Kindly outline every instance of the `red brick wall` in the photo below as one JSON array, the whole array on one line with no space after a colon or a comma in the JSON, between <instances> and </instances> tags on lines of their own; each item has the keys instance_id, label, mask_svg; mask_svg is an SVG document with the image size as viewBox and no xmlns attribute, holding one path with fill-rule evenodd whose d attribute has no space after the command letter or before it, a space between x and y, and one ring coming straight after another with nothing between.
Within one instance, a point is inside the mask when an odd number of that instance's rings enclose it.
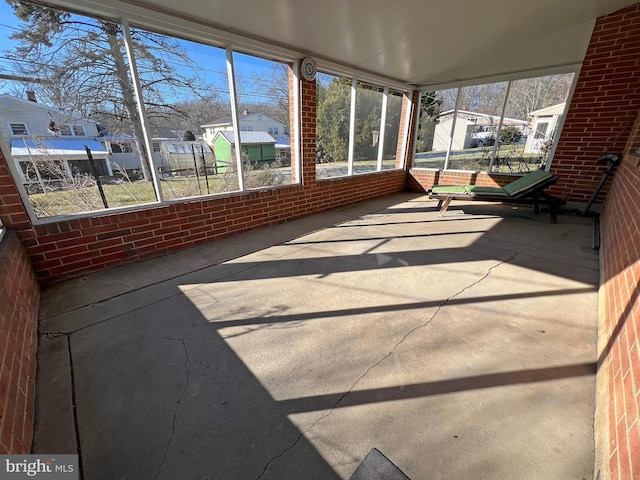
<instances>
[{"instance_id":1,"label":"red brick wall","mask_svg":"<svg viewBox=\"0 0 640 480\"><path fill-rule=\"evenodd\" d=\"M597 158L605 152L621 153L627 141L636 115L640 108L640 3L613 13L597 20L576 86L550 171L561 178L550 192L565 197L568 201L583 202L588 201L600 180L606 167L595 163ZM601 202L608 187L608 183L597 200Z\"/></svg>"},{"instance_id":2,"label":"red brick wall","mask_svg":"<svg viewBox=\"0 0 640 480\"><path fill-rule=\"evenodd\" d=\"M359 175L352 177L317 181L315 177L316 107L316 83L303 81L301 96L302 185L273 188L206 199L195 199L122 213L107 213L91 218L83 218L32 226L27 215L4 159L0 153L0 213L6 226L17 231L31 259L39 281L47 284L105 268L157 256L185 248L356 202L403 190L407 175L401 170ZM292 122L292 139L296 127Z\"/></svg>"},{"instance_id":3,"label":"red brick wall","mask_svg":"<svg viewBox=\"0 0 640 480\"><path fill-rule=\"evenodd\" d=\"M15 232L9 231L0 243L0 323L0 395L0 453L4 454L8 453L25 454L30 453L32 438L34 411L36 363L37 321L40 294L38 285L28 257Z\"/></svg>"},{"instance_id":4,"label":"red brick wall","mask_svg":"<svg viewBox=\"0 0 640 480\"><path fill-rule=\"evenodd\" d=\"M601 250L601 272L599 334L599 357L597 417L605 420L596 424L597 450L601 453L597 467L602 473L602 477L614 480L640 479L640 419L639 414L640 386L640 274L640 157L627 154L616 172L606 199L601 219L602 245ZM639 114L626 150L635 149L640 142L640 116Z\"/></svg>"}]
</instances>

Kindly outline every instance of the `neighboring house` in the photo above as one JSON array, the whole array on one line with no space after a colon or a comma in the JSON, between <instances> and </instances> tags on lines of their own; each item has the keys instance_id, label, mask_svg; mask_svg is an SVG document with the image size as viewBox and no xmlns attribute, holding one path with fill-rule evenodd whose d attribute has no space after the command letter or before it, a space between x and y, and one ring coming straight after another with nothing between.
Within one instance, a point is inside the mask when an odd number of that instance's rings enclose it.
<instances>
[{"instance_id":1,"label":"neighboring house","mask_svg":"<svg viewBox=\"0 0 640 480\"><path fill-rule=\"evenodd\" d=\"M34 92L29 91L27 100L4 94L0 95L0 132L11 148L11 155L18 168L24 183L38 182L44 187L44 182L79 173L91 173L85 145L89 147L95 162L97 173L101 175L112 175L108 159L109 155L105 147L97 141L99 130L96 122L37 103Z\"/></svg>"},{"instance_id":2,"label":"neighboring house","mask_svg":"<svg viewBox=\"0 0 640 480\"><path fill-rule=\"evenodd\" d=\"M565 109L566 103L561 103L548 107L530 112L532 134L528 136L525 146L525 153L546 153L546 150L550 147L560 119L564 113Z\"/></svg>"},{"instance_id":3,"label":"neighboring house","mask_svg":"<svg viewBox=\"0 0 640 480\"><path fill-rule=\"evenodd\" d=\"M243 152L246 156L245 160L250 162L273 161L276 159L276 140L266 132L258 131L242 131L240 134L240 140ZM233 162L235 159L234 155L235 147L235 135L233 131L222 130L217 132L213 138L212 143L215 155L217 161L228 162Z\"/></svg>"},{"instance_id":4,"label":"neighboring house","mask_svg":"<svg viewBox=\"0 0 640 480\"><path fill-rule=\"evenodd\" d=\"M257 113L251 114L245 110L238 120L241 131L246 131L265 132L274 137L288 137L289 132L286 126L282 123L262 113ZM232 118L228 116L213 120L200 126L204 130L203 138L207 143L212 144L215 134L219 131L233 131Z\"/></svg>"},{"instance_id":5,"label":"neighboring house","mask_svg":"<svg viewBox=\"0 0 640 480\"><path fill-rule=\"evenodd\" d=\"M257 113L251 114L245 110L238 120L241 132L265 132L276 139L276 158L285 159L290 158L290 153L291 149L289 133L287 126L263 113ZM203 138L209 145L213 145L215 134L220 131L233 131L232 118L228 116L213 120L200 126L203 130Z\"/></svg>"},{"instance_id":6,"label":"neighboring house","mask_svg":"<svg viewBox=\"0 0 640 480\"><path fill-rule=\"evenodd\" d=\"M135 152L133 135L129 132L122 134L103 135L100 139L105 145L110 154L114 169L121 170L129 172L141 169L140 157ZM156 169L162 167L161 144L165 141L175 141L182 140L182 132L175 132L167 128L150 126L150 130L153 153L153 162Z\"/></svg>"},{"instance_id":7,"label":"neighboring house","mask_svg":"<svg viewBox=\"0 0 640 480\"><path fill-rule=\"evenodd\" d=\"M435 129L432 151L446 151L448 147L453 122L455 118L455 128L453 133L452 150L459 150L487 145L490 144L489 138L495 140L497 130L499 126L500 119L500 115L492 115L463 110L458 110L456 118L454 116L455 110L448 110L440 114ZM504 117L502 126L514 126L519 128L524 132L529 122L521 120L508 118Z\"/></svg>"}]
</instances>

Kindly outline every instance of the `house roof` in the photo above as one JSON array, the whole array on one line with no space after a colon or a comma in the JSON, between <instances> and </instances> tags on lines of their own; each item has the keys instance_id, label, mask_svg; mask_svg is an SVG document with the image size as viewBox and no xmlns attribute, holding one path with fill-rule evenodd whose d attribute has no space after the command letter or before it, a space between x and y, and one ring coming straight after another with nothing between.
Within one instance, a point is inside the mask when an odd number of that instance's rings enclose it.
<instances>
[{"instance_id":1,"label":"house roof","mask_svg":"<svg viewBox=\"0 0 640 480\"><path fill-rule=\"evenodd\" d=\"M224 116L226 117L222 117L215 119L213 119L209 121L202 125L200 126L203 128L207 127L211 127L223 125L231 125L232 123L232 117L230 116Z\"/></svg>"},{"instance_id":2,"label":"house roof","mask_svg":"<svg viewBox=\"0 0 640 480\"><path fill-rule=\"evenodd\" d=\"M533 116L554 115L562 115L565 109L566 102L561 103L541 109L530 112L529 115L533 117Z\"/></svg>"},{"instance_id":3,"label":"house roof","mask_svg":"<svg viewBox=\"0 0 640 480\"><path fill-rule=\"evenodd\" d=\"M55 160L57 156L66 159L88 159L84 145L88 146L94 158L108 158L108 153L104 145L95 140L79 139L25 139L10 139L11 155L15 158L25 158L50 156Z\"/></svg>"},{"instance_id":4,"label":"house roof","mask_svg":"<svg viewBox=\"0 0 640 480\"><path fill-rule=\"evenodd\" d=\"M85 118L76 114L60 110L60 109L44 104L17 97L9 94L0 94L0 107L4 107L10 109L16 107L11 105L11 103L16 103L31 107L35 107L41 109L45 114L52 113L63 115L70 120L84 120L88 122L95 123L95 121Z\"/></svg>"},{"instance_id":5,"label":"house roof","mask_svg":"<svg viewBox=\"0 0 640 480\"><path fill-rule=\"evenodd\" d=\"M219 126L226 125L232 125L232 116L225 116L209 121L201 126L202 128ZM247 120L251 120L260 115L266 119L275 122L284 126L285 125L266 114L259 112L257 112L252 114L242 115L239 118L239 122Z\"/></svg>"},{"instance_id":6,"label":"house roof","mask_svg":"<svg viewBox=\"0 0 640 480\"><path fill-rule=\"evenodd\" d=\"M240 140L242 144L275 144L276 140L272 136L265 132L259 131L240 131ZM235 143L235 132L231 131L218 131L212 142L215 142L220 135L229 143Z\"/></svg>"},{"instance_id":7,"label":"house roof","mask_svg":"<svg viewBox=\"0 0 640 480\"><path fill-rule=\"evenodd\" d=\"M276 148L290 148L290 137L288 136L277 136L275 137L276 143Z\"/></svg>"}]
</instances>

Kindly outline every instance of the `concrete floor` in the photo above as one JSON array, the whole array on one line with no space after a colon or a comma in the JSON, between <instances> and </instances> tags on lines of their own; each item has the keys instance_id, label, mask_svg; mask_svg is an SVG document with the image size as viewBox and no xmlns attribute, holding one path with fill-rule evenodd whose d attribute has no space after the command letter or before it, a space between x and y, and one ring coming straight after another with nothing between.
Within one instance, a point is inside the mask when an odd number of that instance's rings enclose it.
<instances>
[{"instance_id":1,"label":"concrete floor","mask_svg":"<svg viewBox=\"0 0 640 480\"><path fill-rule=\"evenodd\" d=\"M399 194L325 213L146 262L101 272L57 285L44 292L41 312L35 453L79 453L85 479L348 479L374 447L412 479L592 479L593 427L598 266L597 253L591 249L592 220L565 214L552 226L548 216L506 206L456 203L440 218L433 202L420 195Z\"/></svg>"}]
</instances>

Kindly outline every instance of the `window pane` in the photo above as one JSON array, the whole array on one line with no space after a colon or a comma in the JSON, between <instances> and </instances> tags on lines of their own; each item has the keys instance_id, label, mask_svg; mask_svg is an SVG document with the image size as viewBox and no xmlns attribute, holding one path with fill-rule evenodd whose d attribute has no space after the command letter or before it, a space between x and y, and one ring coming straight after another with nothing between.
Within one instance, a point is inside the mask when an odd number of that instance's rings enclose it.
<instances>
[{"instance_id":1,"label":"window pane","mask_svg":"<svg viewBox=\"0 0 640 480\"><path fill-rule=\"evenodd\" d=\"M28 135L28 130L25 123L11 123L10 125L11 129L11 133L16 136L23 136Z\"/></svg>"},{"instance_id":2,"label":"window pane","mask_svg":"<svg viewBox=\"0 0 640 480\"><path fill-rule=\"evenodd\" d=\"M414 160L414 168L444 168L446 153L450 143L453 114L457 92L457 88L441 91L423 92L421 96L420 114L416 146L416 154Z\"/></svg>"},{"instance_id":3,"label":"window pane","mask_svg":"<svg viewBox=\"0 0 640 480\"><path fill-rule=\"evenodd\" d=\"M545 167L553 142L554 134L564 112L566 100L572 84L574 73L525 79L512 82L505 112L505 117L499 138L500 146L492 167L494 172L527 172Z\"/></svg>"},{"instance_id":4,"label":"window pane","mask_svg":"<svg viewBox=\"0 0 640 480\"><path fill-rule=\"evenodd\" d=\"M287 184L292 183L291 153L289 130L289 84L288 77L289 65L237 52L233 53L238 101L239 122L244 174L244 188L248 189Z\"/></svg>"},{"instance_id":5,"label":"window pane","mask_svg":"<svg viewBox=\"0 0 640 480\"><path fill-rule=\"evenodd\" d=\"M153 155L153 165L160 174L164 199L177 199L239 190L233 159L222 150L214 155L214 144L217 131L230 125L230 107L226 66L226 52L222 49L172 37L148 32L140 29L133 29L131 37L141 42L136 50L136 60L143 87L142 94L145 102ZM164 71L173 71L170 77Z\"/></svg>"},{"instance_id":6,"label":"window pane","mask_svg":"<svg viewBox=\"0 0 640 480\"><path fill-rule=\"evenodd\" d=\"M370 172L377 170L377 160L381 112L383 96L383 88L358 82L356 90L355 133L353 159L354 159L353 170L354 174Z\"/></svg>"},{"instance_id":7,"label":"window pane","mask_svg":"<svg viewBox=\"0 0 640 480\"><path fill-rule=\"evenodd\" d=\"M465 87L461 88L458 110L455 114L455 124L451 151L447 169L482 171L488 170L496 139L506 93L508 82L487 84ZM453 119L454 113L449 115Z\"/></svg>"},{"instance_id":8,"label":"window pane","mask_svg":"<svg viewBox=\"0 0 640 480\"><path fill-rule=\"evenodd\" d=\"M385 135L383 149L383 159L382 168L383 170L396 168L396 154L401 145L398 145L400 139L402 138L399 131L402 108L403 97L402 93L390 91L388 95L386 116L385 123Z\"/></svg>"},{"instance_id":9,"label":"window pane","mask_svg":"<svg viewBox=\"0 0 640 480\"><path fill-rule=\"evenodd\" d=\"M127 58L124 54L123 33L121 26L108 22L31 4L31 9L42 10L40 15L32 15L19 22L13 47L7 55L13 62L20 63L20 76L38 79L37 83L22 82L14 93L27 91L26 103L6 96L0 106L6 116L8 111L15 121L29 124L28 137L15 138L15 130L9 138L12 158L23 175L15 181L25 183L29 198L38 217L44 217L139 204L157 201L150 181L138 181L132 170L140 171L140 156L130 171L119 171L107 145L110 136L125 136L132 143L131 126L137 123L137 105L130 82ZM93 159L92 165L83 145L89 145ZM101 197L97 183L98 179L102 183L105 196ZM40 31L45 37L34 38L32 31ZM51 22L52 28L44 28L44 19ZM172 71L159 67L168 76ZM86 137L75 139L74 134Z\"/></svg>"},{"instance_id":10,"label":"window pane","mask_svg":"<svg viewBox=\"0 0 640 480\"><path fill-rule=\"evenodd\" d=\"M59 134L61 136L72 136L72 134L71 127L68 125L60 125Z\"/></svg>"},{"instance_id":11,"label":"window pane","mask_svg":"<svg viewBox=\"0 0 640 480\"><path fill-rule=\"evenodd\" d=\"M351 80L327 74L318 73L316 81L317 85L317 133L316 156L316 178L320 179L347 175L350 120Z\"/></svg>"}]
</instances>

